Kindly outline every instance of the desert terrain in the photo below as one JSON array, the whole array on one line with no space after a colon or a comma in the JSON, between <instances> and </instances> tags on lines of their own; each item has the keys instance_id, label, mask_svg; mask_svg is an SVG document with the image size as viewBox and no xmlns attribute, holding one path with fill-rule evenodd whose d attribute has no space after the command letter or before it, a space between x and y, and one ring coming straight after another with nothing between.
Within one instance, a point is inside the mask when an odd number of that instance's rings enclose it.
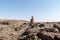
<instances>
[{"instance_id":1,"label":"desert terrain","mask_svg":"<svg viewBox=\"0 0 60 40\"><path fill-rule=\"evenodd\" d=\"M60 22L35 22L33 16L30 21L20 20L0 20L0 40L60 40Z\"/></svg>"}]
</instances>

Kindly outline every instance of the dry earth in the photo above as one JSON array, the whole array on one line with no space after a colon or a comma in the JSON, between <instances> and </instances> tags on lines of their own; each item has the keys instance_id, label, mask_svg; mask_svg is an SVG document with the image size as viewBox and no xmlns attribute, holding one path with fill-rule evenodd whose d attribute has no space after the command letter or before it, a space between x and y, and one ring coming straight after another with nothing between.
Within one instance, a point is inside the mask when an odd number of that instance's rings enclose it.
<instances>
[{"instance_id":1,"label":"dry earth","mask_svg":"<svg viewBox=\"0 0 60 40\"><path fill-rule=\"evenodd\" d=\"M41 22L37 23L37 22L31 25L30 22L22 20L0 20L0 40L60 40L60 22Z\"/></svg>"}]
</instances>

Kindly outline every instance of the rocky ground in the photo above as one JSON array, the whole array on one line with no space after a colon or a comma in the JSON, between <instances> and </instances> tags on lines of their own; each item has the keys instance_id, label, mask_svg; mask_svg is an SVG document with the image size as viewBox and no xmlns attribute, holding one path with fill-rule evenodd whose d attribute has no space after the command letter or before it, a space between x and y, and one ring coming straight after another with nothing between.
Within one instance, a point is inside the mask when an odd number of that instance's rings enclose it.
<instances>
[{"instance_id":1,"label":"rocky ground","mask_svg":"<svg viewBox=\"0 0 60 40\"><path fill-rule=\"evenodd\" d=\"M41 22L37 23L37 22L31 25L30 22L22 20L2 20L4 21L0 20L0 40L60 40L60 22Z\"/></svg>"}]
</instances>

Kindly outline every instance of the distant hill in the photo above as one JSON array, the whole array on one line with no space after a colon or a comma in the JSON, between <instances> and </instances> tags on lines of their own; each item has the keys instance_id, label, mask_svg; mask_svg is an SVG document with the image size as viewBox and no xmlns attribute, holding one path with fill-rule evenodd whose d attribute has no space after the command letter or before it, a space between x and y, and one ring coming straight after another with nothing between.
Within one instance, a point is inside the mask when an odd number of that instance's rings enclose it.
<instances>
[{"instance_id":1,"label":"distant hill","mask_svg":"<svg viewBox=\"0 0 60 40\"><path fill-rule=\"evenodd\" d=\"M0 24L9 23L10 25L17 24L27 23L29 21L21 20L0 20Z\"/></svg>"}]
</instances>

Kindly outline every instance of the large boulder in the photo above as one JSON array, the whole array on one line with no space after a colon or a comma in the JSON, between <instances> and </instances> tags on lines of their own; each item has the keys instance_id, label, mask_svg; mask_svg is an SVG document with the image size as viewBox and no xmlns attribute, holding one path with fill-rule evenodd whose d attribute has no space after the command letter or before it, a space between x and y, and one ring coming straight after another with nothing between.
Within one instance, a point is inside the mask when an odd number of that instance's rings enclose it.
<instances>
[{"instance_id":1,"label":"large boulder","mask_svg":"<svg viewBox=\"0 0 60 40\"><path fill-rule=\"evenodd\" d=\"M54 40L60 40L60 36L56 36L55 35Z\"/></svg>"},{"instance_id":2,"label":"large boulder","mask_svg":"<svg viewBox=\"0 0 60 40\"><path fill-rule=\"evenodd\" d=\"M36 37L37 35L37 37L42 39L43 40L53 40L51 36L46 35L41 32L38 32L40 33L37 33Z\"/></svg>"},{"instance_id":3,"label":"large boulder","mask_svg":"<svg viewBox=\"0 0 60 40\"><path fill-rule=\"evenodd\" d=\"M56 24L53 24L53 27L58 29L60 32L60 26Z\"/></svg>"}]
</instances>

